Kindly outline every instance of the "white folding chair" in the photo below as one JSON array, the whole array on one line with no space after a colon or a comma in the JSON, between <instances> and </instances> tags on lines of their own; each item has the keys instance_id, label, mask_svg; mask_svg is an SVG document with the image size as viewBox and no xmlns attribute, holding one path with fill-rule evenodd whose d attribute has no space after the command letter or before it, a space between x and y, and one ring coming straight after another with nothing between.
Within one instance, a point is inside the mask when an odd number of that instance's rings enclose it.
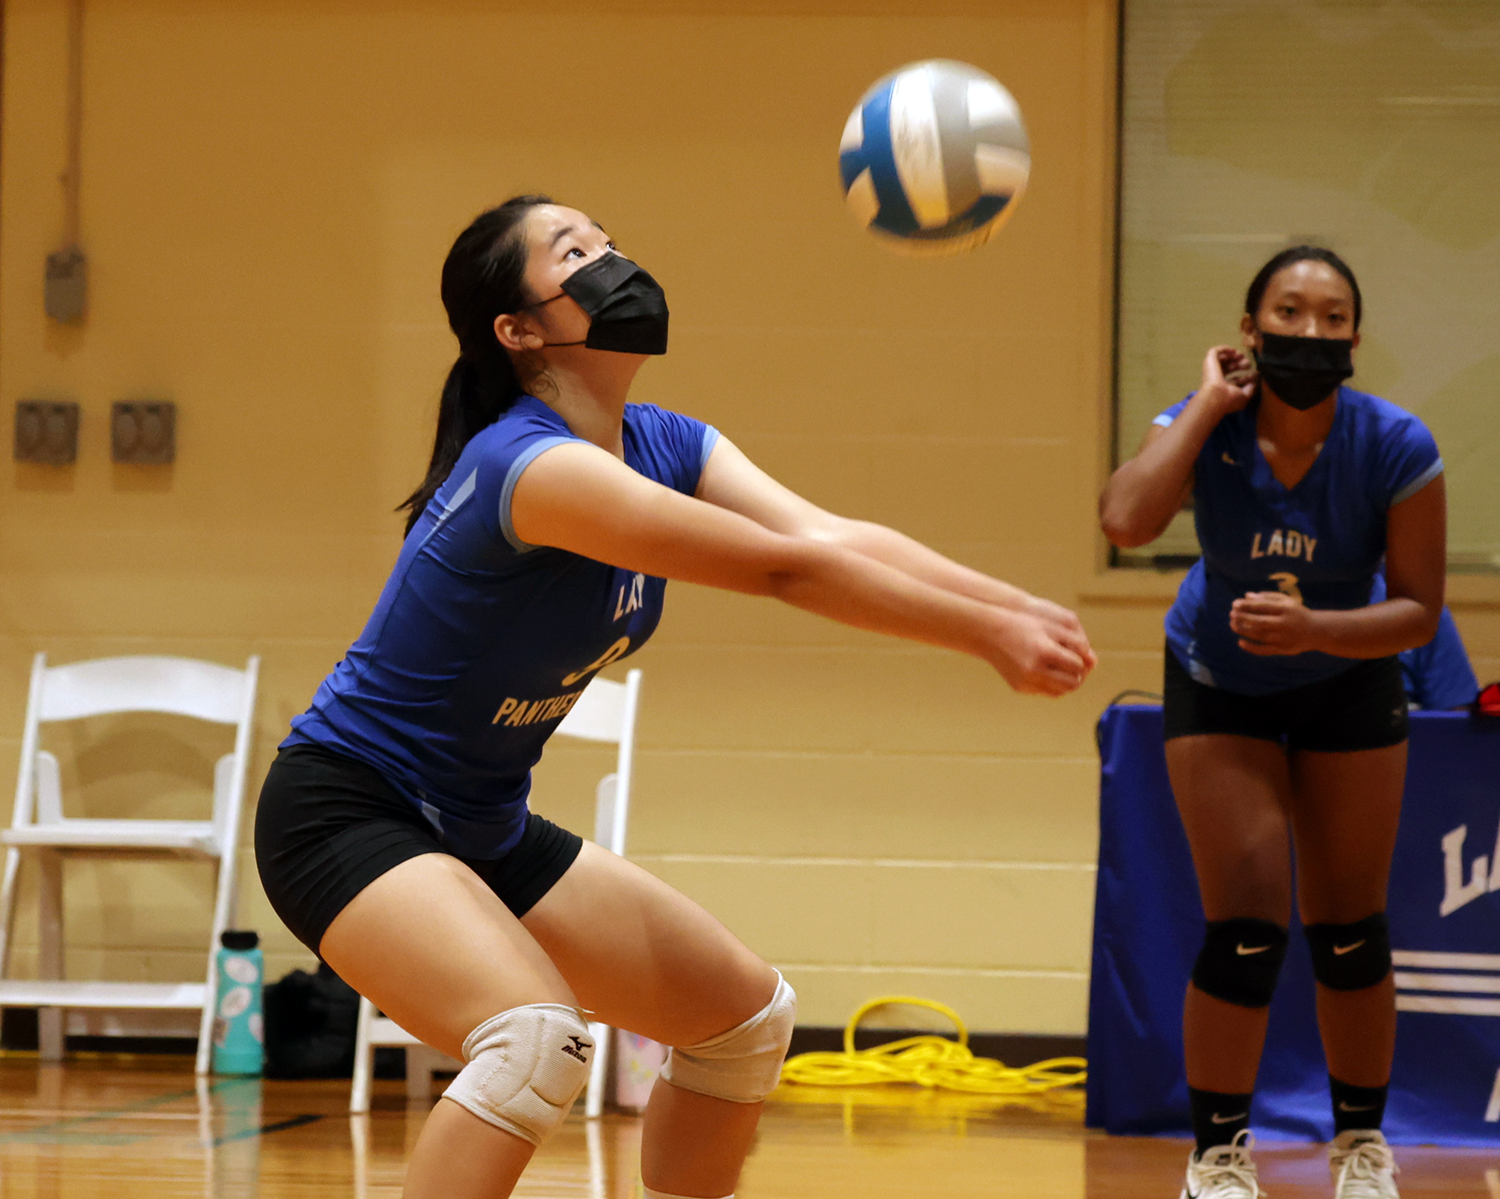
<instances>
[{"instance_id":1,"label":"white folding chair","mask_svg":"<svg viewBox=\"0 0 1500 1199\"><path fill-rule=\"evenodd\" d=\"M54 1062L62 1057L65 1013L68 1009L198 1010L200 1014L196 1069L201 1076L209 1070L215 987L214 962L220 936L235 914L236 850L250 748L259 659L252 655L243 670L191 659L141 656L101 659L48 668L45 653L34 657L22 742L18 782L11 826L0 832L6 851L0 890L0 1006L38 1007L41 1059ZM217 883L204 979L201 983L136 983L64 980L63 857L85 855L195 858L216 863ZM212 814L209 820L85 819L64 816L58 758L41 747L41 725L111 713L167 713L235 727L234 750L218 759L214 770ZM39 979L13 980L9 971L18 876L23 852L39 860Z\"/></svg>"},{"instance_id":2,"label":"white folding chair","mask_svg":"<svg viewBox=\"0 0 1500 1199\"><path fill-rule=\"evenodd\" d=\"M633 668L622 684L596 677L553 735L617 744L616 770L604 776L597 785L594 841L615 853L624 856L631 786L635 727L642 671ZM380 1015L369 1001L361 997L350 1103L351 1114L369 1111L375 1046L394 1046L406 1048L408 1098L430 1096L433 1070L461 1068L462 1063L428 1047L387 1017ZM596 1044L585 1101L586 1115L593 1117L602 1112L613 1029L594 1021L589 1027Z\"/></svg>"}]
</instances>

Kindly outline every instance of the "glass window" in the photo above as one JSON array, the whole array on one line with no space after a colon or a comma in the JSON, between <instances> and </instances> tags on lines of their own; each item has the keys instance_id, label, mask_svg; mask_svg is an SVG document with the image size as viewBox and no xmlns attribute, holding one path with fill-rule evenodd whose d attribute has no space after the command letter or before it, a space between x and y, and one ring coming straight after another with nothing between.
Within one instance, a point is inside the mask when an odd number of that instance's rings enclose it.
<instances>
[{"instance_id":1,"label":"glass window","mask_svg":"<svg viewBox=\"0 0 1500 1199\"><path fill-rule=\"evenodd\" d=\"M1447 468L1450 564L1457 569L1500 568L1500 4L1493 0L1122 0L1123 50L1116 455L1132 456L1154 415L1193 390L1208 346L1239 341L1238 322L1247 285L1261 264L1282 247L1304 241L1333 247L1352 265L1364 294L1364 321L1353 386L1382 396L1423 417L1438 440ZM1121 565L1198 552L1189 513L1152 546L1119 554Z\"/></svg>"}]
</instances>

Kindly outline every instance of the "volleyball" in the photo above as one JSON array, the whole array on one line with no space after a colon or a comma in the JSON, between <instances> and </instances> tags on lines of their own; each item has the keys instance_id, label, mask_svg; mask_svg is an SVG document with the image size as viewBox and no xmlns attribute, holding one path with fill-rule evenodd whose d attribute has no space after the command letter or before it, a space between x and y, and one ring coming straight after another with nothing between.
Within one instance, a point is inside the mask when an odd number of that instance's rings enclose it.
<instances>
[{"instance_id":1,"label":"volleyball","mask_svg":"<svg viewBox=\"0 0 1500 1199\"><path fill-rule=\"evenodd\" d=\"M933 59L907 64L880 79L865 93L846 123L840 145L840 174L848 210L857 223L900 252L928 256L949 255L971 250L987 241L1009 218L1025 190L1030 168L1029 143L1018 104L1006 88L985 72L955 60Z\"/></svg>"}]
</instances>

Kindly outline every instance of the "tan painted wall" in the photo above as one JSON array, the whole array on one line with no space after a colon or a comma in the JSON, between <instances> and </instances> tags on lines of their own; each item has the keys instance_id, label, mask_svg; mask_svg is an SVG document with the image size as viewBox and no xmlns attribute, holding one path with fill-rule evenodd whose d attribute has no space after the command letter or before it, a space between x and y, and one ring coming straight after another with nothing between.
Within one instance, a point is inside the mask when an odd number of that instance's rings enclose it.
<instances>
[{"instance_id":1,"label":"tan painted wall","mask_svg":"<svg viewBox=\"0 0 1500 1199\"><path fill-rule=\"evenodd\" d=\"M674 314L673 353L643 372L636 395L712 420L772 472L830 509L892 523L965 560L1083 608L1104 662L1080 696L1054 703L1016 698L975 661L854 633L766 602L674 585L662 632L634 662L646 671L633 853L707 906L792 977L806 1023L840 1023L864 997L893 990L950 1001L979 1029L1071 1033L1083 1030L1097 794L1091 724L1111 694L1157 678L1163 593L1154 580L1104 578L1092 511L1106 451L1114 9L1109 0L653 3L498 4L90 0L85 54L84 239L93 266L91 317L81 331L47 327L41 309L42 259L61 237L65 40L63 0L9 0L7 14L0 242L0 408L24 397L75 397L85 409L80 462L70 469L0 465L0 776L13 770L30 654L43 648L57 661L133 651L265 661L253 777L257 785L287 724L360 628L397 550L396 504L425 463L437 391L454 351L436 297L437 268L453 235L484 204L539 187L590 211L669 288ZM849 226L835 188L836 140L848 111L868 82L899 62L938 54L971 60L1006 81L1026 109L1037 163L1030 194L997 244L958 262L896 259ZM128 978L189 977L198 968L208 882L201 867L82 866L72 873L70 969ZM108 724L71 734L89 812L117 810L131 790L159 782L180 807L212 757L202 735L155 725L153 766ZM179 404L179 462L171 469L110 466L108 403L147 396ZM559 747L540 773L538 808L585 831L605 754ZM246 855L241 922L265 932L272 976L310 959L270 914ZM1482 626L1490 674L1500 659L1500 625Z\"/></svg>"}]
</instances>

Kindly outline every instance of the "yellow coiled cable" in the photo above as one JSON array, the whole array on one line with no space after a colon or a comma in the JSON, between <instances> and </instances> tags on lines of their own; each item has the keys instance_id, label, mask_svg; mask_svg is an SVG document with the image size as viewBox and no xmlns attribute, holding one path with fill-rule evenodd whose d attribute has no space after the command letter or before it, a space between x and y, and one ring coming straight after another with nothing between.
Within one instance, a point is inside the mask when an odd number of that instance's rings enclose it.
<instances>
[{"instance_id":1,"label":"yellow coiled cable","mask_svg":"<svg viewBox=\"0 0 1500 1199\"><path fill-rule=\"evenodd\" d=\"M886 996L870 1000L855 1011L844 1031L843 1052L808 1052L786 1060L781 1081L801 1085L831 1087L863 1086L886 1083L908 1083L923 1087L993 1095L1037 1095L1082 1084L1086 1078L1086 1060L1078 1057L1058 1057L1021 1068L1008 1067L998 1060L977 1057L967 1048L968 1030L957 1012L942 1003L916 997ZM861 1051L855 1048L855 1032L862 1019L875 1008L895 1004L928 1008L943 1014L957 1027L957 1042L938 1035L917 1035Z\"/></svg>"}]
</instances>

